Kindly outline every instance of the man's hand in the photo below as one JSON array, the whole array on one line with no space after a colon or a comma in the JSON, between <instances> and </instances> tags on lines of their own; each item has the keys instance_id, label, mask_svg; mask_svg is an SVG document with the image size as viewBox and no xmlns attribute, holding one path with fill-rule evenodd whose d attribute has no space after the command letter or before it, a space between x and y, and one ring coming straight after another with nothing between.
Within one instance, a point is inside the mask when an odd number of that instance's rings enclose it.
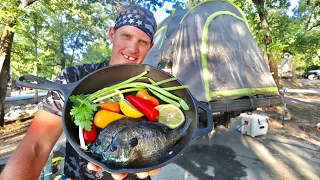
<instances>
[{"instance_id":1,"label":"man's hand","mask_svg":"<svg viewBox=\"0 0 320 180\"><path fill-rule=\"evenodd\" d=\"M137 178L143 179L149 176L152 176L158 174L161 170L161 168L157 169L147 172L143 172L137 173L135 174L139 177ZM104 170L100 167L90 162L89 162L87 166L88 169L94 171L102 171ZM111 174L114 179L116 180L120 180L124 179L127 175L127 173L124 173L120 174Z\"/></svg>"}]
</instances>

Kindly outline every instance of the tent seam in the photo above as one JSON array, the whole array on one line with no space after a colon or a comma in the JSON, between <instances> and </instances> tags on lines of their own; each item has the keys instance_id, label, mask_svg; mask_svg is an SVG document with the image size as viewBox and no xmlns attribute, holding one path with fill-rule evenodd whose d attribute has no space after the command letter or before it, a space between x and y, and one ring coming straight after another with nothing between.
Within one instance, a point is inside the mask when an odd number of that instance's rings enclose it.
<instances>
[{"instance_id":1,"label":"tent seam","mask_svg":"<svg viewBox=\"0 0 320 180\"><path fill-rule=\"evenodd\" d=\"M209 26L213 20L217 17L221 15L228 15L232 16L241 21L245 21L240 17L239 17L233 13L232 13L229 11L219 11L210 15L207 19L204 26L202 34L202 42L200 50L201 52L201 57L203 73L202 77L203 77L205 92L207 100L210 101L211 99L210 91L209 87L209 83L208 76L209 78L208 64L207 55L208 47L207 43L208 33Z\"/></svg>"},{"instance_id":2,"label":"tent seam","mask_svg":"<svg viewBox=\"0 0 320 180\"><path fill-rule=\"evenodd\" d=\"M246 24L250 32L250 30L249 25L247 20L242 10L235 4L234 3L227 0L206 0L208 1L201 2L195 6L190 9L183 17L180 22L180 24L182 24L184 20L189 14L190 13L196 8L201 5L207 3L212 2L216 2L220 1L228 3L238 10L243 17L244 21Z\"/></svg>"},{"instance_id":3,"label":"tent seam","mask_svg":"<svg viewBox=\"0 0 320 180\"><path fill-rule=\"evenodd\" d=\"M168 25L164 26L158 30L155 34L155 35L159 33L160 31L164 30L164 36L163 34L162 39L158 49L161 49L162 45L163 45L164 39L166 35L167 30L167 26Z\"/></svg>"},{"instance_id":4,"label":"tent seam","mask_svg":"<svg viewBox=\"0 0 320 180\"><path fill-rule=\"evenodd\" d=\"M263 88L248 88L236 89L232 90L220 91L210 92L210 96L213 97L223 97L236 95L251 94L258 92L278 92L278 88L276 87L265 87Z\"/></svg>"}]
</instances>

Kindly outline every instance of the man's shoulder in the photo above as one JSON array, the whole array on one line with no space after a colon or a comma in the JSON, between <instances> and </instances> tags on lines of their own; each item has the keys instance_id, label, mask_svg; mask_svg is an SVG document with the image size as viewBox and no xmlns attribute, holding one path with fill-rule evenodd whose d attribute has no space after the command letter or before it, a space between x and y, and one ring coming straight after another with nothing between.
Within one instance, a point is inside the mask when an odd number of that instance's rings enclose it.
<instances>
[{"instance_id":1,"label":"man's shoulder","mask_svg":"<svg viewBox=\"0 0 320 180\"><path fill-rule=\"evenodd\" d=\"M62 70L62 72L58 75L57 79L63 81L65 78L66 82L64 83L69 83L77 81L81 79L85 76L92 72L101 68L106 67L109 65L109 61L107 60L108 61L97 62L99 63L84 64L72 66L70 66Z\"/></svg>"},{"instance_id":2,"label":"man's shoulder","mask_svg":"<svg viewBox=\"0 0 320 180\"><path fill-rule=\"evenodd\" d=\"M87 63L78 65L70 66L69 66L63 70L69 71L70 70L76 70L91 69L97 69L108 66L109 64L109 60L104 61L95 63Z\"/></svg>"}]
</instances>

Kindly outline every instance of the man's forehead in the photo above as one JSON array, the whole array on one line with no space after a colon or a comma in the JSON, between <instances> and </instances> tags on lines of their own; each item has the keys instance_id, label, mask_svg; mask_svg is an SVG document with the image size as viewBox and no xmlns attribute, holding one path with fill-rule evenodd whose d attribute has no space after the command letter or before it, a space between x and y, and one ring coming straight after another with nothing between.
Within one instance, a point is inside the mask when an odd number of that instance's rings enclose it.
<instances>
[{"instance_id":1,"label":"man's forehead","mask_svg":"<svg viewBox=\"0 0 320 180\"><path fill-rule=\"evenodd\" d=\"M139 39L149 42L151 42L151 39L150 38L145 32L134 26L130 26L126 25L128 26L123 26L117 29L118 32L119 30L119 33L123 33L132 35L133 36L138 36L139 38Z\"/></svg>"}]
</instances>

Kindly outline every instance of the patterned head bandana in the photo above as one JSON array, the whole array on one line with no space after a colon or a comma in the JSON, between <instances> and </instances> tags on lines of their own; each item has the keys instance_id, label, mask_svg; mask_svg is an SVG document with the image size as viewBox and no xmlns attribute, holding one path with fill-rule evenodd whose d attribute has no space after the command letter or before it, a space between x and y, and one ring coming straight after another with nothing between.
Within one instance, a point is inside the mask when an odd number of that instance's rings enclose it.
<instances>
[{"instance_id":1,"label":"patterned head bandana","mask_svg":"<svg viewBox=\"0 0 320 180\"><path fill-rule=\"evenodd\" d=\"M130 5L132 6L127 6L127 7L123 12L119 13L116 19L114 28L116 29L126 25L129 25L134 26L138 28L144 32L151 38L151 42L153 41L153 37L156 31L157 27L156 21L152 13L149 11L138 6L134 6Z\"/></svg>"}]
</instances>

